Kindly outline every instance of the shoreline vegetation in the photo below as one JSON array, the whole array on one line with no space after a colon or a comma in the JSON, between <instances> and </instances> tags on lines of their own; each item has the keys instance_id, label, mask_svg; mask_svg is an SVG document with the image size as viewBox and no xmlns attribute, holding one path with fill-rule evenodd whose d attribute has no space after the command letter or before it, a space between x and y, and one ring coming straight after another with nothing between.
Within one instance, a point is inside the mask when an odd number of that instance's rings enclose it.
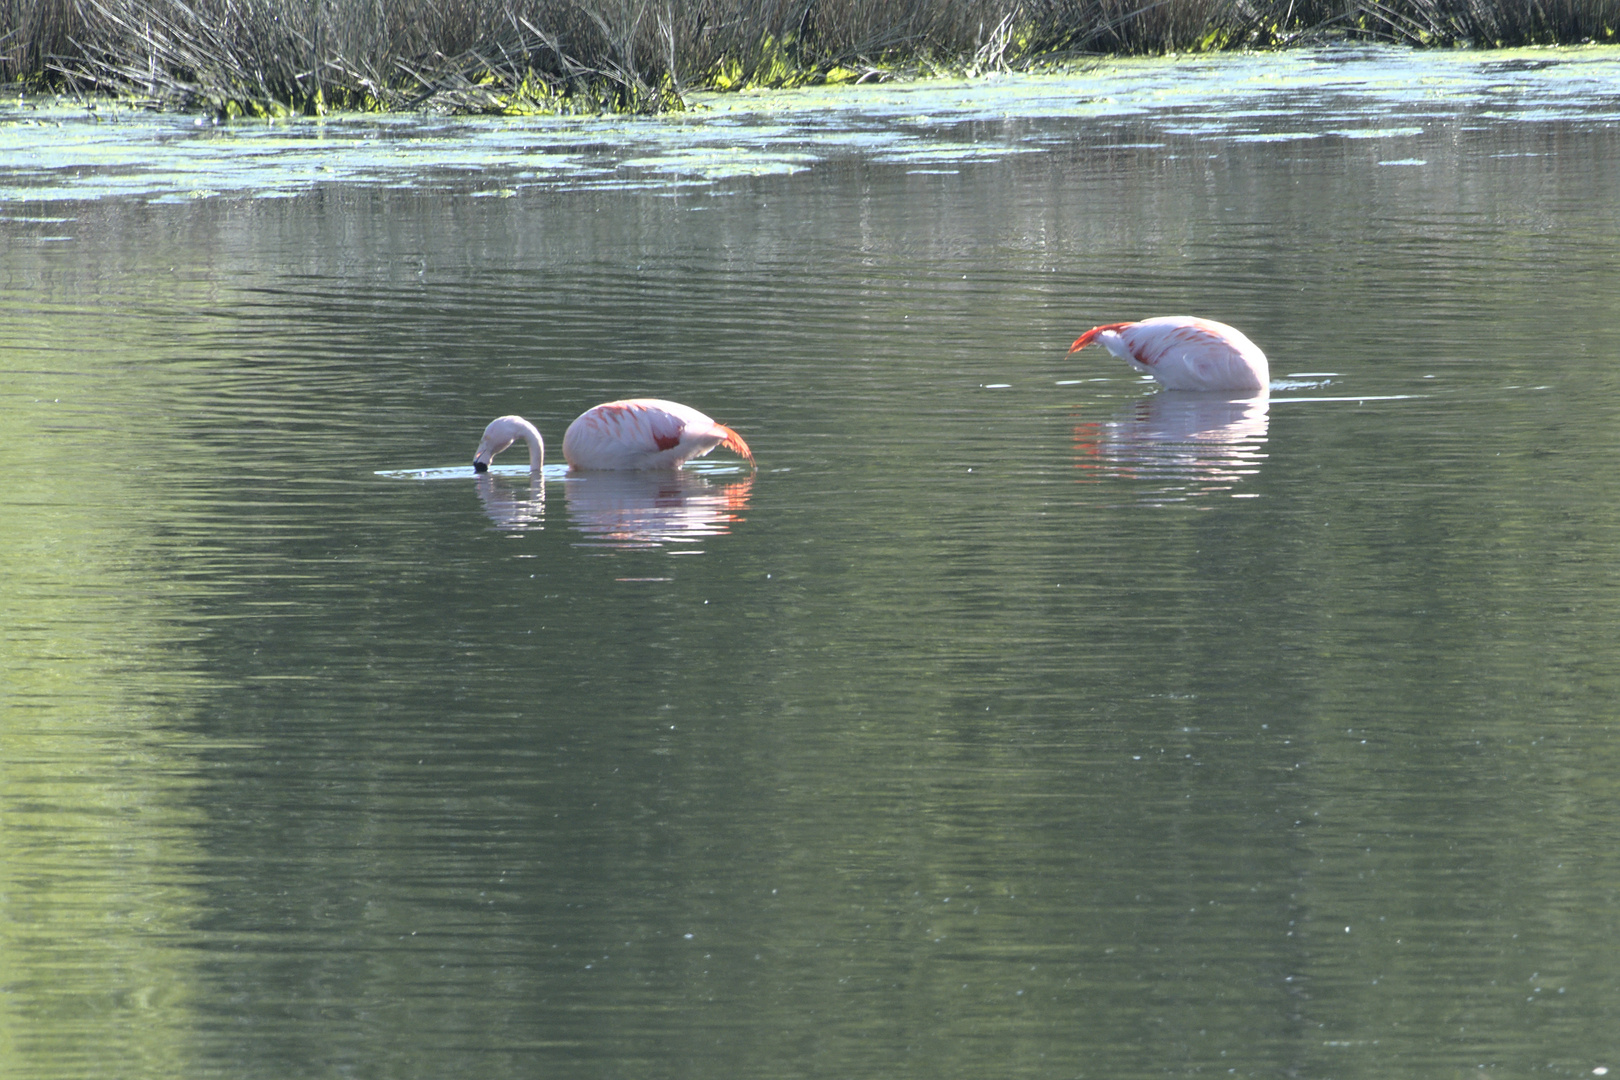
<instances>
[{"instance_id":1,"label":"shoreline vegetation","mask_svg":"<svg viewBox=\"0 0 1620 1080\"><path fill-rule=\"evenodd\" d=\"M0 82L23 92L65 93L229 118L317 115L334 110L433 110L463 113L667 112L682 109L688 93L1027 70L1108 54L1144 55L1285 46L1339 39L1440 47L1620 43L1620 0L0 0Z\"/></svg>"}]
</instances>

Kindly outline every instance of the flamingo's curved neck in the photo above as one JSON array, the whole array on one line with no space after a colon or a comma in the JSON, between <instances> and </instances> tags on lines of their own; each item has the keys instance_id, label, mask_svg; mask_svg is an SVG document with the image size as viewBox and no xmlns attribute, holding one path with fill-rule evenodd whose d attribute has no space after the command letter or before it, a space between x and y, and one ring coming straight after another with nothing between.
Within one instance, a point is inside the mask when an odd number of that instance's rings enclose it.
<instances>
[{"instance_id":1,"label":"flamingo's curved neck","mask_svg":"<svg viewBox=\"0 0 1620 1080\"><path fill-rule=\"evenodd\" d=\"M543 440L538 430L531 424L520 433L527 444L529 451L531 472L538 473L543 469L544 459Z\"/></svg>"}]
</instances>

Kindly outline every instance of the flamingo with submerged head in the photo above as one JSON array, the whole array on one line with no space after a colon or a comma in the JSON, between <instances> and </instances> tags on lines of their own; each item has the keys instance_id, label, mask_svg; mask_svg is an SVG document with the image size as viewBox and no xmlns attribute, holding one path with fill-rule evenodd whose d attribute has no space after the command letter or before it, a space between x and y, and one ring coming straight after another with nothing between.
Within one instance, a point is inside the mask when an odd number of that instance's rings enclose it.
<instances>
[{"instance_id":1,"label":"flamingo with submerged head","mask_svg":"<svg viewBox=\"0 0 1620 1080\"><path fill-rule=\"evenodd\" d=\"M1239 330L1217 321L1187 316L1166 316L1135 322L1112 323L1093 327L1074 342L1069 351L1070 355L1095 342L1131 364L1133 369L1150 375L1169 390L1265 392L1269 387L1269 367L1265 353Z\"/></svg>"},{"instance_id":2,"label":"flamingo with submerged head","mask_svg":"<svg viewBox=\"0 0 1620 1080\"><path fill-rule=\"evenodd\" d=\"M529 449L531 473L540 473L544 463L544 442L540 432L532 423L517 415L506 415L495 419L487 425L476 451L473 466L476 473L486 473L495 456L510 446L519 438L526 440Z\"/></svg>"},{"instance_id":3,"label":"flamingo with submerged head","mask_svg":"<svg viewBox=\"0 0 1620 1080\"><path fill-rule=\"evenodd\" d=\"M573 470L647 470L674 469L719 447L727 448L753 463L752 451L738 433L690 406L659 399L641 398L604 403L584 412L570 424L563 438L563 455ZM514 415L497 418L488 425L474 457L474 472L486 472L495 456L521 437L529 443L531 473L542 470L544 457L543 441L538 430L524 418Z\"/></svg>"}]
</instances>

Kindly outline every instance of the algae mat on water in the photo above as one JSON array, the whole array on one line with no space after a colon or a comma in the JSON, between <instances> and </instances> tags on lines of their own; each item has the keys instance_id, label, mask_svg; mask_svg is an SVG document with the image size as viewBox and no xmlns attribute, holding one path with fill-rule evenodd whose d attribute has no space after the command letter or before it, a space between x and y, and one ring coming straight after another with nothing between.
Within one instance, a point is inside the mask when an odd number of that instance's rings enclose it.
<instances>
[{"instance_id":1,"label":"algae mat on water","mask_svg":"<svg viewBox=\"0 0 1620 1080\"><path fill-rule=\"evenodd\" d=\"M662 118L584 117L463 118L345 113L320 119L215 123L194 117L133 111L105 104L84 107L19 98L0 102L0 203L129 197L154 202L217 196L283 197L333 184L456 190L484 196L511 195L528 188L660 188L798 171L846 153L937 167L1029 151L1069 138L1062 129L1043 130L1039 122L1082 118L1101 123L1156 117L1166 133L1207 134L1239 141L1278 141L1334 135L1352 138L1397 137L1419 131L1425 117L1468 113L1505 119L1620 121L1620 47L1597 47L1471 52L1356 46L1255 54L1106 61L1058 74L1033 74L694 96L692 111ZM1015 133L1000 126L1015 119L1027 125Z\"/></svg>"}]
</instances>

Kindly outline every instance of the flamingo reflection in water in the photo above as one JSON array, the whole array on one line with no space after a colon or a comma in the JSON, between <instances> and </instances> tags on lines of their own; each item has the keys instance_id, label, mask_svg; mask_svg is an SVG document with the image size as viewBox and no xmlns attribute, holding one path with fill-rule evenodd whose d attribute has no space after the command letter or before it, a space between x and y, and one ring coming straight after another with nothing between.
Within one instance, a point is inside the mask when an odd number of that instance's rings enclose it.
<instances>
[{"instance_id":1,"label":"flamingo reflection in water","mask_svg":"<svg viewBox=\"0 0 1620 1080\"><path fill-rule=\"evenodd\" d=\"M499 529L522 531L537 531L544 528L545 504L545 483L543 477L537 474L509 484L500 483L492 474L485 472L476 477L477 492L486 513Z\"/></svg>"},{"instance_id":2,"label":"flamingo reflection in water","mask_svg":"<svg viewBox=\"0 0 1620 1080\"><path fill-rule=\"evenodd\" d=\"M1228 491L1258 472L1267 455L1263 452L1269 426L1268 400L1265 396L1239 397L1206 393L1168 392L1133 401L1107 421L1085 421L1074 426L1075 465L1083 471L1083 481L1098 483L1119 478L1150 482L1141 498L1151 502L1178 501L1204 494Z\"/></svg>"},{"instance_id":3,"label":"flamingo reflection in water","mask_svg":"<svg viewBox=\"0 0 1620 1080\"><path fill-rule=\"evenodd\" d=\"M587 538L582 545L618 548L654 547L666 544L698 542L706 538L728 534L732 525L742 521L754 477L752 473L731 478L710 480L701 473L689 470L654 472L595 472L571 476L565 487L570 523Z\"/></svg>"}]
</instances>

